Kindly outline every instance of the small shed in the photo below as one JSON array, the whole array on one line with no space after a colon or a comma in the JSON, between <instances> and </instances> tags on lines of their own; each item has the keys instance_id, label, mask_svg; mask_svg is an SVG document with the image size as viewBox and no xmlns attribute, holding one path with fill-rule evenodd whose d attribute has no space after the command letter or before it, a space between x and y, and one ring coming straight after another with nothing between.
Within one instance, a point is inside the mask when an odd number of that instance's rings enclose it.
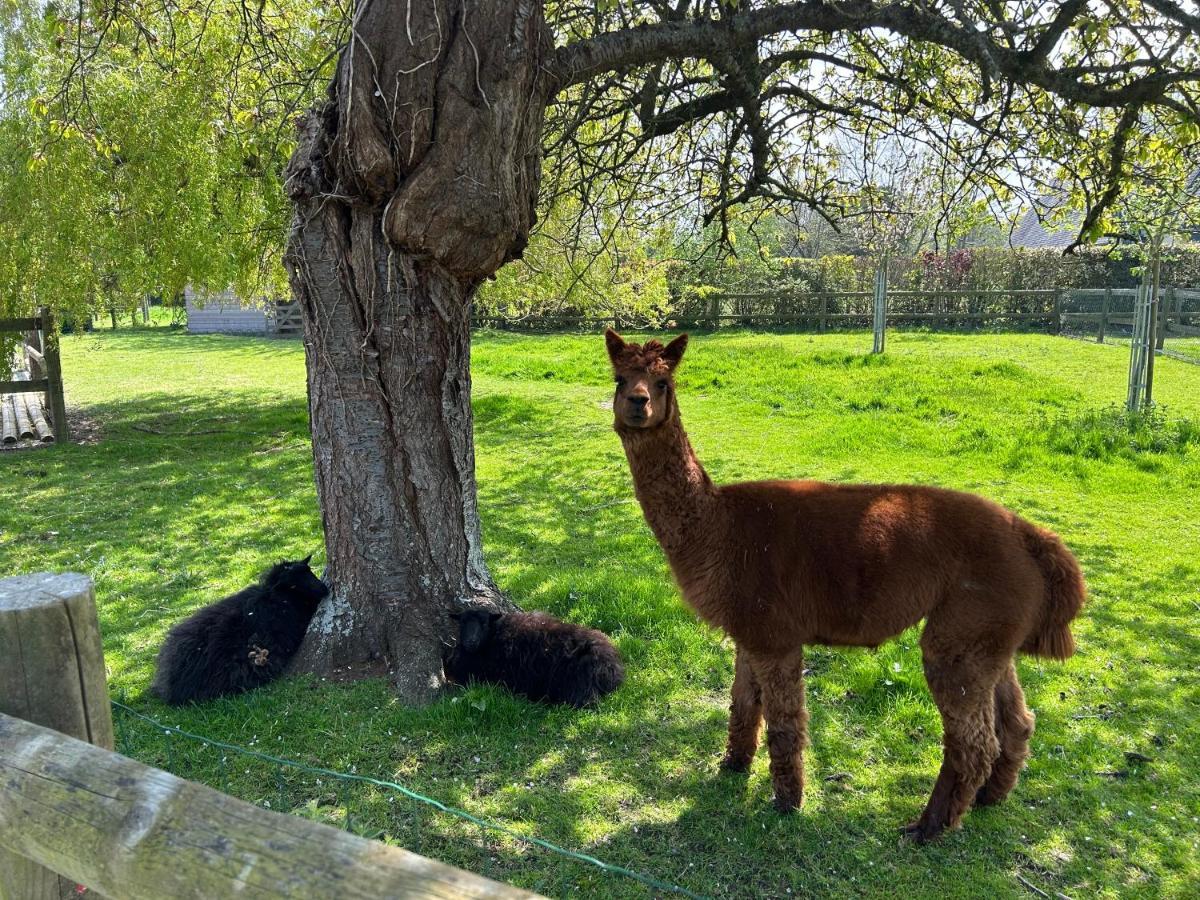
<instances>
[{"instance_id":1,"label":"small shed","mask_svg":"<svg viewBox=\"0 0 1200 900\"><path fill-rule=\"evenodd\" d=\"M302 331L302 323L298 304L293 300L265 301L259 304L247 303L229 291L213 294L199 295L189 287L185 292L188 331L194 333L260 334L267 335L299 335Z\"/></svg>"}]
</instances>

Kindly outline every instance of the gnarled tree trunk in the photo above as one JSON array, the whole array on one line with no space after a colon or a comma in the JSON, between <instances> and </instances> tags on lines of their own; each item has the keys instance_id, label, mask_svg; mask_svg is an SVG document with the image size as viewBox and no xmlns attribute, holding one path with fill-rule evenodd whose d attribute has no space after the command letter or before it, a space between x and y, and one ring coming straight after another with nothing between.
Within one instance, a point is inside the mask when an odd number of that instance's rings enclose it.
<instances>
[{"instance_id":1,"label":"gnarled tree trunk","mask_svg":"<svg viewBox=\"0 0 1200 900\"><path fill-rule=\"evenodd\" d=\"M342 53L328 103L304 118L287 185L296 209L286 260L294 292L303 310L315 473L334 591L315 619L294 668L343 678L391 672L401 697L418 702L430 698L442 684L441 654L452 607L482 599L504 603L484 564L476 503L469 365L469 302L478 284L523 250L534 219L546 92L540 69L551 44L537 0L439 0L419 5L393 0L363 0L356 11L354 38Z\"/></svg>"}]
</instances>

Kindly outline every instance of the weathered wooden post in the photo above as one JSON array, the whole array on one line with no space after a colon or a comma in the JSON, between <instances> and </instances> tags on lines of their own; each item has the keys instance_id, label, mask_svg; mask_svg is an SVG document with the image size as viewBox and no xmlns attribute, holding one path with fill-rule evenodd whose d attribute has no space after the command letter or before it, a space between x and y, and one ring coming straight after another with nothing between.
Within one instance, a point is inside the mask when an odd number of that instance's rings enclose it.
<instances>
[{"instance_id":1,"label":"weathered wooden post","mask_svg":"<svg viewBox=\"0 0 1200 900\"><path fill-rule=\"evenodd\" d=\"M722 309L722 295L718 294L713 294L709 301L709 325L710 329L715 330L720 327L720 317Z\"/></svg>"},{"instance_id":2,"label":"weathered wooden post","mask_svg":"<svg viewBox=\"0 0 1200 900\"><path fill-rule=\"evenodd\" d=\"M425 898L431 900L539 900L536 895L320 823L271 811L36 725L0 713L0 840L32 859L72 875L78 881L114 900L160 900L164 898L336 898L340 900L378 900L382 898Z\"/></svg>"},{"instance_id":3,"label":"weathered wooden post","mask_svg":"<svg viewBox=\"0 0 1200 900\"><path fill-rule=\"evenodd\" d=\"M52 313L48 307L38 309L41 325L44 362L48 380L47 397L53 422L53 427L56 440L60 443L68 442L70 437L66 416L61 363L59 348L59 337L55 328Z\"/></svg>"},{"instance_id":4,"label":"weathered wooden post","mask_svg":"<svg viewBox=\"0 0 1200 900\"><path fill-rule=\"evenodd\" d=\"M92 581L84 575L43 573L0 579L0 712L41 725L112 751L114 745L113 727ZM0 846L0 900L59 900L60 876ZM73 890L74 883L66 883L65 890Z\"/></svg>"},{"instance_id":5,"label":"weathered wooden post","mask_svg":"<svg viewBox=\"0 0 1200 900\"><path fill-rule=\"evenodd\" d=\"M1101 312L1098 329L1097 342L1103 345L1108 324L1108 318L1111 308L1112 294L1112 290L1111 286L1106 286L1103 293Z\"/></svg>"},{"instance_id":6,"label":"weathered wooden post","mask_svg":"<svg viewBox=\"0 0 1200 900\"><path fill-rule=\"evenodd\" d=\"M820 307L818 328L820 334L825 334L827 330L827 318L829 310L829 294L822 294L820 298Z\"/></svg>"}]
</instances>

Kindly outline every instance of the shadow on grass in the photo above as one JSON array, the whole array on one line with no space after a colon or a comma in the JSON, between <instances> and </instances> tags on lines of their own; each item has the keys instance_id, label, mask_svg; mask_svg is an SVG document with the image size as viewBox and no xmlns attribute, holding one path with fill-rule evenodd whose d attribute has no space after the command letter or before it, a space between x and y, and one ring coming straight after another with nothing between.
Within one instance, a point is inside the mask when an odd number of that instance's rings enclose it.
<instances>
[{"instance_id":1,"label":"shadow on grass","mask_svg":"<svg viewBox=\"0 0 1200 900\"><path fill-rule=\"evenodd\" d=\"M969 814L963 831L930 848L897 847L896 828L921 811L940 755L937 715L923 683L914 631L874 653L815 649L810 654L809 801L801 814L785 818L774 813L764 750L749 777L717 775L731 669L730 650L683 607L631 493L625 461L606 412L560 389L542 394L476 393L481 506L489 561L500 582L520 603L610 631L628 664L629 682L597 709L579 712L524 703L496 689L470 688L421 711L400 707L381 681L339 686L298 678L243 697L172 711L143 695L160 637L173 620L245 583L277 556L304 555L320 543L304 402L237 390L221 396L155 393L93 405L88 413L106 422L104 443L13 463L6 472L28 487L0 546L8 569L79 568L96 576L113 692L192 731L334 769L394 778L432 797L705 894L736 897L880 894L962 896L1019 892L1014 870L1049 890L1154 892L1164 872L1191 864L1187 817L1199 806L1190 776L1196 685L1178 675L1200 646L1186 625L1183 593L1196 590L1197 571L1186 564L1119 582L1128 553L1100 539L1076 544L1088 575L1104 586L1080 620L1080 655L1065 665L1024 660L1020 666L1029 701L1040 713L1030 768L1008 804ZM271 807L337 821L338 808L350 808L347 826L467 868L555 895L634 896L661 894L432 813L364 785L349 788L181 743L148 726L121 724L122 748L139 758ZM189 346L293 354L253 340L187 336ZM134 335L128 341L175 342L180 336Z\"/></svg>"},{"instance_id":2,"label":"shadow on grass","mask_svg":"<svg viewBox=\"0 0 1200 900\"><path fill-rule=\"evenodd\" d=\"M173 620L253 580L262 569L279 558L303 556L321 546L319 518L312 481L307 416L303 402L264 402L250 391L216 396L141 394L129 402L116 401L81 408L84 414L103 423L103 440L91 446L68 446L8 465L7 477L26 482L25 502L9 512L3 548L7 571L54 569L83 571L95 578L112 677L121 685L128 666L145 675L151 648Z\"/></svg>"}]
</instances>

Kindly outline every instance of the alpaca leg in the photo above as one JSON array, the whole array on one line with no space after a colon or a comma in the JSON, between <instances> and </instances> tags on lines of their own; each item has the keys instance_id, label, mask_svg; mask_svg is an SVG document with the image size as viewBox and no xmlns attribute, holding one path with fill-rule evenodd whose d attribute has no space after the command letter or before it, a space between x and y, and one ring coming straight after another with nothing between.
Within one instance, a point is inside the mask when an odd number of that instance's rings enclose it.
<instances>
[{"instance_id":1,"label":"alpaca leg","mask_svg":"<svg viewBox=\"0 0 1200 900\"><path fill-rule=\"evenodd\" d=\"M993 766L989 777L977 794L976 805L989 805L1003 801L1016 784L1021 770L1029 753L1029 740L1034 729L1034 717L1025 704L1023 692L1013 663L1011 661L994 690L995 725L1001 753Z\"/></svg>"},{"instance_id":2,"label":"alpaca leg","mask_svg":"<svg viewBox=\"0 0 1200 900\"><path fill-rule=\"evenodd\" d=\"M736 651L734 680L732 688L727 748L720 767L731 771L742 772L748 771L758 746L762 714L762 701L761 692L746 654L740 649Z\"/></svg>"},{"instance_id":3,"label":"alpaca leg","mask_svg":"<svg viewBox=\"0 0 1200 900\"><path fill-rule=\"evenodd\" d=\"M1007 662L970 654L951 659L936 657L923 637L926 679L943 718L943 763L929 800L920 818L906 827L905 832L920 842L932 840L947 828L956 828L990 773L1000 751L995 725L994 690Z\"/></svg>"},{"instance_id":4,"label":"alpaca leg","mask_svg":"<svg viewBox=\"0 0 1200 900\"><path fill-rule=\"evenodd\" d=\"M807 740L807 712L805 706L803 674L803 651L799 650L790 656L780 659L750 660L761 693L767 728L767 742L770 759L770 770L775 791L774 805L781 812L790 812L802 804L804 780L802 752Z\"/></svg>"}]
</instances>

